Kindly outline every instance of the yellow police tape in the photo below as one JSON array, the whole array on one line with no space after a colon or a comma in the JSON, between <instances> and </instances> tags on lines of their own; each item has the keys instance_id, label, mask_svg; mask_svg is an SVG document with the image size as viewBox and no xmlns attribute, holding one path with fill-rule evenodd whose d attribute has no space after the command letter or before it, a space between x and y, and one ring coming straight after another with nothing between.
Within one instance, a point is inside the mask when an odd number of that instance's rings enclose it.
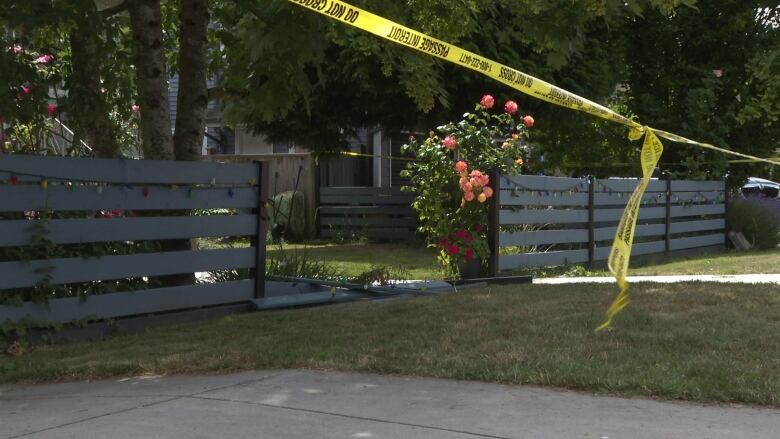
<instances>
[{"instance_id":1,"label":"yellow police tape","mask_svg":"<svg viewBox=\"0 0 780 439\"><path fill-rule=\"evenodd\" d=\"M293 3L396 43L478 72L528 95L557 105L584 112L625 125L630 128L629 139L636 140L645 137L641 155L642 179L632 194L620 221L608 261L609 267L616 279L620 292L607 312L606 320L597 330L610 326L613 317L628 304L628 285L626 278L637 217L643 195L663 150L659 137L749 159L754 161L780 165L778 162L728 150L639 124L603 106L512 68L401 25L339 0L288 0Z\"/></svg>"}]
</instances>

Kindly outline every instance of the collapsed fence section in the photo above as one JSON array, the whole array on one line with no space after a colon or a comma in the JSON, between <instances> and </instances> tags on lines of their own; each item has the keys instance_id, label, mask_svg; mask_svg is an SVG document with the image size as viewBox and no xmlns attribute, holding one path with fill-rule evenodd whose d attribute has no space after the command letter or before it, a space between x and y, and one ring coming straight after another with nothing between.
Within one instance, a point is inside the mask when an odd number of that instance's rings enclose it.
<instances>
[{"instance_id":1,"label":"collapsed fence section","mask_svg":"<svg viewBox=\"0 0 780 439\"><path fill-rule=\"evenodd\" d=\"M492 266L494 272L525 267L576 264L592 264L608 259L616 229L631 194L638 183L637 179L583 179L531 176L496 176L498 196L493 204L494 232L493 240L496 257ZM642 198L632 250L633 256L688 250L709 251L722 249L726 241L726 194L724 181L686 181L652 180Z\"/></svg>"},{"instance_id":2,"label":"collapsed fence section","mask_svg":"<svg viewBox=\"0 0 780 439\"><path fill-rule=\"evenodd\" d=\"M415 196L395 188L354 187L321 187L319 195L318 221L320 237L342 239L361 237L377 240L409 240L414 238L417 226L417 214L411 206Z\"/></svg>"},{"instance_id":3,"label":"collapsed fence section","mask_svg":"<svg viewBox=\"0 0 780 439\"><path fill-rule=\"evenodd\" d=\"M265 253L265 223L262 219L267 177L262 164L227 165L214 163L93 159L11 155L0 158L0 322L36 321L65 323L81 320L101 320L244 302L264 295ZM250 270L251 279L190 284L172 281L171 275L185 275L226 270ZM191 247L192 238L250 237L252 247L199 250Z\"/></svg>"}]
</instances>

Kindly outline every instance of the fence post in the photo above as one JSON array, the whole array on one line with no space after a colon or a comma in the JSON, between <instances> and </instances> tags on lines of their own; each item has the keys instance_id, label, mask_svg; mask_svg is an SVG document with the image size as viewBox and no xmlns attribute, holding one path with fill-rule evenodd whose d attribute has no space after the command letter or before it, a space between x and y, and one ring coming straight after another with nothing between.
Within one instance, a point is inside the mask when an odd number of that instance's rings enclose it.
<instances>
[{"instance_id":1,"label":"fence post","mask_svg":"<svg viewBox=\"0 0 780 439\"><path fill-rule=\"evenodd\" d=\"M665 253L669 253L671 250L670 244L671 242L671 218L672 196L672 181L669 175L666 175L666 189L665 194L666 198L665 203Z\"/></svg>"},{"instance_id":2,"label":"fence post","mask_svg":"<svg viewBox=\"0 0 780 439\"><path fill-rule=\"evenodd\" d=\"M488 267L490 277L497 277L499 272L499 247L500 217L499 219L501 190L500 174L494 171L490 173L490 180L493 182L492 187L494 191L494 195L489 202L488 225L488 242L490 250L490 257Z\"/></svg>"},{"instance_id":3,"label":"fence post","mask_svg":"<svg viewBox=\"0 0 780 439\"><path fill-rule=\"evenodd\" d=\"M258 169L258 180L257 178L258 190L257 209L255 210L257 221L256 235L253 239L253 245L256 251L255 256L254 281L255 279L254 292L254 298L265 298L266 239L267 229L267 214L265 205L268 200L268 166L262 161L255 161Z\"/></svg>"},{"instance_id":4,"label":"fence post","mask_svg":"<svg viewBox=\"0 0 780 439\"><path fill-rule=\"evenodd\" d=\"M725 176L722 180L723 184L724 208L724 223L725 227L724 232L724 248L727 249L731 247L731 244L729 236L730 228L728 212L729 208L729 195L727 189L727 181Z\"/></svg>"},{"instance_id":5,"label":"fence post","mask_svg":"<svg viewBox=\"0 0 780 439\"><path fill-rule=\"evenodd\" d=\"M588 259L590 268L593 268L595 263L595 212L594 214L595 206L595 179L589 175L588 178Z\"/></svg>"}]
</instances>

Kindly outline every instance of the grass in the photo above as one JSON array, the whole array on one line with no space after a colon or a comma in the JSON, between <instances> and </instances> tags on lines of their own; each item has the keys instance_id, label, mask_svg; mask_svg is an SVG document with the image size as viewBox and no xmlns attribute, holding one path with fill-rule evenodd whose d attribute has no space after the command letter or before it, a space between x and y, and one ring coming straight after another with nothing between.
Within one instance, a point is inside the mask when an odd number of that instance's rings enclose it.
<instances>
[{"instance_id":1,"label":"grass","mask_svg":"<svg viewBox=\"0 0 780 439\"><path fill-rule=\"evenodd\" d=\"M749 274L773 274L780 273L780 250L753 251L749 252L729 251L722 253L671 261L653 265L641 265L631 270L630 275L676 275L693 274L716 275Z\"/></svg>"},{"instance_id":2,"label":"grass","mask_svg":"<svg viewBox=\"0 0 780 439\"><path fill-rule=\"evenodd\" d=\"M284 251L290 251L304 253L311 259L321 259L351 277L358 276L376 266L396 266L402 268L409 279L426 280L438 279L442 277L441 270L436 258L438 253L433 249L425 248L423 244L405 243L356 243L342 244L319 243L306 245L294 244L285 244ZM280 252L278 246L270 245L268 249L268 257L276 257Z\"/></svg>"},{"instance_id":3,"label":"grass","mask_svg":"<svg viewBox=\"0 0 780 439\"><path fill-rule=\"evenodd\" d=\"M253 369L307 368L449 378L561 387L602 393L709 402L733 402L780 406L780 286L761 286L694 283L664 285L632 284L632 305L616 319L614 330L593 333L616 290L610 285L521 285L479 290L465 290L457 294L237 315L209 321L148 330L142 334L118 336L103 341L39 347L23 357L0 357L0 382L33 382L97 378L143 374L219 373Z\"/></svg>"},{"instance_id":4,"label":"grass","mask_svg":"<svg viewBox=\"0 0 780 439\"><path fill-rule=\"evenodd\" d=\"M437 260L437 251L418 243L349 243L345 244L325 243L314 243L310 244L284 244L284 251L305 252L310 259L324 261L341 271L347 276L358 276L375 266L400 266L410 279L419 279L428 280L442 278L442 272ZM780 249L773 250L741 252L733 251L658 262L633 262L629 275L683 275L708 274L719 275L742 274L780 273ZM609 276L608 272L603 269L589 270L582 266L558 266L515 270L514 274L530 274L536 277L567 276ZM278 246L268 245L268 254L271 258L281 253ZM211 243L206 246L212 248L219 245Z\"/></svg>"}]
</instances>

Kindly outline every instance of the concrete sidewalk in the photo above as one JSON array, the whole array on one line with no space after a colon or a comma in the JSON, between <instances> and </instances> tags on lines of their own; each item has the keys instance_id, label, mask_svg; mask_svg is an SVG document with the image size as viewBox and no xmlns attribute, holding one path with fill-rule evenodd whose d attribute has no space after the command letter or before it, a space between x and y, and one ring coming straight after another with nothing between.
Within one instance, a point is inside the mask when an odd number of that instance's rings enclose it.
<instances>
[{"instance_id":1,"label":"concrete sidewalk","mask_svg":"<svg viewBox=\"0 0 780 439\"><path fill-rule=\"evenodd\" d=\"M11 438L254 438L592 438L597 439L692 438L776 438L780 429L780 409L711 406L594 396L539 388L441 380L305 371L279 371L213 376L146 377L129 379L34 386L7 386L0 388L0 438Z\"/></svg>"},{"instance_id":2,"label":"concrete sidewalk","mask_svg":"<svg viewBox=\"0 0 780 439\"><path fill-rule=\"evenodd\" d=\"M657 283L700 282L733 283L764 284L780 284L780 274L745 274L743 275L675 275L653 276L628 276L627 280L632 283L646 282ZM563 284L586 283L615 283L614 277L556 277L554 278L541 278L532 280L534 284Z\"/></svg>"}]
</instances>

